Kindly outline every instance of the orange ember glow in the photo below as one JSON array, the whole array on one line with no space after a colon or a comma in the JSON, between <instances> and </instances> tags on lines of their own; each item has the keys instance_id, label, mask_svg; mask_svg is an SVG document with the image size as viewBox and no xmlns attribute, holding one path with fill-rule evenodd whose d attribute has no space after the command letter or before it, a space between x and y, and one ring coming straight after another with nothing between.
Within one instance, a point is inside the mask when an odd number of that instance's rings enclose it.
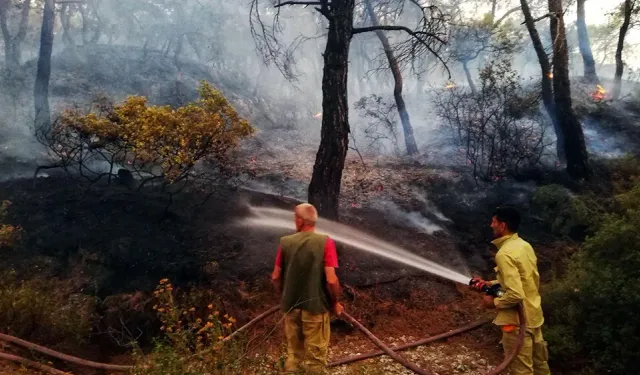
<instances>
[{"instance_id":1,"label":"orange ember glow","mask_svg":"<svg viewBox=\"0 0 640 375\"><path fill-rule=\"evenodd\" d=\"M322 112L319 112L313 116L313 118L318 119L322 118Z\"/></svg>"},{"instance_id":2,"label":"orange ember glow","mask_svg":"<svg viewBox=\"0 0 640 375\"><path fill-rule=\"evenodd\" d=\"M607 92L601 85L597 85L597 89L593 92L591 94L592 99L597 102L604 100L606 98L606 94Z\"/></svg>"},{"instance_id":3,"label":"orange ember glow","mask_svg":"<svg viewBox=\"0 0 640 375\"><path fill-rule=\"evenodd\" d=\"M548 78L553 79L554 77L553 73L551 72L550 72L547 74Z\"/></svg>"},{"instance_id":4,"label":"orange ember glow","mask_svg":"<svg viewBox=\"0 0 640 375\"><path fill-rule=\"evenodd\" d=\"M456 87L455 83L451 82L450 82L446 84L445 88L448 89L452 89Z\"/></svg>"}]
</instances>

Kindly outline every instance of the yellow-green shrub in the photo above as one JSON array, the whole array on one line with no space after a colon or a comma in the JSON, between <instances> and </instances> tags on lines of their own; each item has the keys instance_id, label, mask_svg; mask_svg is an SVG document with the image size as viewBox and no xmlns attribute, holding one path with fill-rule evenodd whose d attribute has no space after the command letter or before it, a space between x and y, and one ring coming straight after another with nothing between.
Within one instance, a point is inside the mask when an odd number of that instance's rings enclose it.
<instances>
[{"instance_id":1,"label":"yellow-green shrub","mask_svg":"<svg viewBox=\"0 0 640 375\"><path fill-rule=\"evenodd\" d=\"M9 224L5 224L6 217L8 209L12 202L4 200L0 204L0 248L7 247L11 247L20 239L22 231L21 227Z\"/></svg>"},{"instance_id":2,"label":"yellow-green shrub","mask_svg":"<svg viewBox=\"0 0 640 375\"><path fill-rule=\"evenodd\" d=\"M220 314L213 302L205 307L201 306L197 307L188 303L188 296L176 294L172 285L167 279L162 279L154 292L157 301L154 307L162 324L161 330L165 336L157 340L153 352L147 357L136 351L137 364L132 372L137 375L230 374L238 369L241 358L240 347L235 339L223 344L222 340L233 331L235 319L225 314Z\"/></svg>"}]
</instances>

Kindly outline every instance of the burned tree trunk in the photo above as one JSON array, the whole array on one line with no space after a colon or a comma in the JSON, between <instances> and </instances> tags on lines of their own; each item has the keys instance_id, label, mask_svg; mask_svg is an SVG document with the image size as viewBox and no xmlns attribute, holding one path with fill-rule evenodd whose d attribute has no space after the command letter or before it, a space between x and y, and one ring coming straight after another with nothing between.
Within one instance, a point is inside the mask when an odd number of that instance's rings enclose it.
<instances>
[{"instance_id":1,"label":"burned tree trunk","mask_svg":"<svg viewBox=\"0 0 640 375\"><path fill-rule=\"evenodd\" d=\"M465 74L468 81L469 86L472 93L477 93L477 89L473 81L473 78L470 71L468 67L468 61L463 61L462 63Z\"/></svg>"},{"instance_id":2,"label":"burned tree trunk","mask_svg":"<svg viewBox=\"0 0 640 375\"><path fill-rule=\"evenodd\" d=\"M407 152L410 155L418 153L418 150L408 112L402 95L403 87L403 80L399 65L384 31L376 29L375 33L382 45L388 61L389 67L393 75L395 83L394 88L394 96L397 108L403 129L404 136ZM366 0L365 5L373 26L378 26L380 25L377 17L371 4L371 0Z\"/></svg>"},{"instance_id":3,"label":"burned tree trunk","mask_svg":"<svg viewBox=\"0 0 640 375\"><path fill-rule=\"evenodd\" d=\"M316 206L320 215L326 218L333 219L338 219L338 206L341 183L341 179L348 147L349 126L348 117L347 82L349 49L353 30L354 0L336 0L331 3L328 31L327 40L324 56L324 65L322 86L323 96L323 112L321 132L321 140L315 163L311 180L308 191L309 202Z\"/></svg>"},{"instance_id":4,"label":"burned tree trunk","mask_svg":"<svg viewBox=\"0 0 640 375\"><path fill-rule=\"evenodd\" d=\"M557 118L564 137L564 144L567 162L567 171L572 178L577 179L589 178L588 157L582 127L573 110L572 105L568 63L569 61L566 34L563 16L562 0L549 0L549 11L552 16L550 21L551 37L553 44L553 84Z\"/></svg>"},{"instance_id":5,"label":"burned tree trunk","mask_svg":"<svg viewBox=\"0 0 640 375\"><path fill-rule=\"evenodd\" d=\"M552 122L557 139L556 146L557 157L562 164L566 163L566 158L564 144L564 135L557 118L553 90L553 74L550 61L542 43L529 7L527 0L521 0L521 6L525 21L526 26L532 40L533 45L540 64L542 76L541 79L541 92L543 103Z\"/></svg>"},{"instance_id":6,"label":"burned tree trunk","mask_svg":"<svg viewBox=\"0 0 640 375\"><path fill-rule=\"evenodd\" d=\"M621 93L622 77L624 70L623 52L625 39L630 25L631 14L635 4L635 0L625 0L624 7L624 20L620 30L617 48L615 56L616 62L616 68L614 81L613 98L618 99Z\"/></svg>"},{"instance_id":7,"label":"burned tree trunk","mask_svg":"<svg viewBox=\"0 0 640 375\"><path fill-rule=\"evenodd\" d=\"M17 34L12 38L8 25L8 19L7 19L10 2L9 0L0 0L0 26L3 36L5 52L5 60L9 69L12 70L20 66L22 56L21 51L22 44L26 37L28 26L29 16L31 4L31 0L25 0L21 5L21 12L20 21Z\"/></svg>"},{"instance_id":8,"label":"burned tree trunk","mask_svg":"<svg viewBox=\"0 0 640 375\"><path fill-rule=\"evenodd\" d=\"M11 70L17 66L16 57L13 50L13 41L9 30L8 23L8 19L7 14L9 6L9 0L0 0L0 25L3 37L5 53L5 63L10 70Z\"/></svg>"},{"instance_id":9,"label":"burned tree trunk","mask_svg":"<svg viewBox=\"0 0 640 375\"><path fill-rule=\"evenodd\" d=\"M596 66L592 51L585 18L585 0L577 0L577 26L579 46L580 52L582 56L584 65L584 75L586 82L594 84L600 83L596 71Z\"/></svg>"},{"instance_id":10,"label":"burned tree trunk","mask_svg":"<svg viewBox=\"0 0 640 375\"><path fill-rule=\"evenodd\" d=\"M497 0L492 0L491 17L491 22L494 23L495 23L496 12L497 8Z\"/></svg>"},{"instance_id":11,"label":"burned tree trunk","mask_svg":"<svg viewBox=\"0 0 640 375\"><path fill-rule=\"evenodd\" d=\"M91 44L95 44L99 41L102 34L103 22L100 16L98 6L95 0L89 2L94 16L96 19L95 24L95 28L93 34L89 42ZM108 43L111 44L111 39ZM111 34L110 38L113 36Z\"/></svg>"},{"instance_id":12,"label":"burned tree trunk","mask_svg":"<svg viewBox=\"0 0 640 375\"><path fill-rule=\"evenodd\" d=\"M50 117L49 98L49 83L51 71L51 59L54 35L53 31L54 27L54 0L45 0L41 31L39 56L37 64L37 70L34 91L35 127L36 131L46 133L49 131L51 123Z\"/></svg>"},{"instance_id":13,"label":"burned tree trunk","mask_svg":"<svg viewBox=\"0 0 640 375\"><path fill-rule=\"evenodd\" d=\"M71 22L70 18L71 16L71 12L70 8L67 4L63 4L60 11L60 19L63 30L62 40L65 45L73 45L74 43L73 39L70 32L71 26Z\"/></svg>"}]
</instances>

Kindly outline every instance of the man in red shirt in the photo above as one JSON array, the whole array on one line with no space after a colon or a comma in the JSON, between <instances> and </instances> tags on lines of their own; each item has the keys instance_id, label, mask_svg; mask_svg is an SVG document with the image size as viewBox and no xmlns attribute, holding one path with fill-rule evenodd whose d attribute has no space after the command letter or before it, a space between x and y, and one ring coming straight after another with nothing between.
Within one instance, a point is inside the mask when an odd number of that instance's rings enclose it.
<instances>
[{"instance_id":1,"label":"man in red shirt","mask_svg":"<svg viewBox=\"0 0 640 375\"><path fill-rule=\"evenodd\" d=\"M285 369L288 372L295 372L301 369L312 373L323 373L326 367L330 331L329 312L333 311L338 316L342 313L343 307L338 301L340 290L339 282L335 272L338 264L335 242L327 236L315 233L315 226L318 216L314 205L304 203L296 207L294 216L297 233L281 238L272 275L272 281L281 296L281 304L285 317L285 331L288 353Z\"/></svg>"}]
</instances>

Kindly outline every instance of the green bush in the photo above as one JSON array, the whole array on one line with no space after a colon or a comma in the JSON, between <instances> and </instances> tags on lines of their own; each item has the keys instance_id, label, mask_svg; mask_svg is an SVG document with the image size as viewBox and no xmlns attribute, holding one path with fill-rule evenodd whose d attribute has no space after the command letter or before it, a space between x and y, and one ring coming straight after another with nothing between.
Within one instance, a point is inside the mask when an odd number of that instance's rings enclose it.
<instances>
[{"instance_id":1,"label":"green bush","mask_svg":"<svg viewBox=\"0 0 640 375\"><path fill-rule=\"evenodd\" d=\"M640 180L640 159L630 155L625 157L609 161L608 167L611 172L611 179L614 186L614 193L623 193L628 191L634 187Z\"/></svg>"},{"instance_id":2,"label":"green bush","mask_svg":"<svg viewBox=\"0 0 640 375\"><path fill-rule=\"evenodd\" d=\"M560 185L552 184L542 186L537 189L532 198L532 209L548 226L552 233L562 236L578 237L582 237L589 227L595 224L592 214L592 210L581 197L575 196L567 189Z\"/></svg>"},{"instance_id":3,"label":"green bush","mask_svg":"<svg viewBox=\"0 0 640 375\"><path fill-rule=\"evenodd\" d=\"M86 343L91 334L95 315L95 298L80 294L74 294L70 286L62 281L38 279L24 281L19 279L15 271L5 271L0 276L0 329L4 332L29 341L33 341L45 345L54 345L58 347L74 346Z\"/></svg>"},{"instance_id":4,"label":"green bush","mask_svg":"<svg viewBox=\"0 0 640 375\"><path fill-rule=\"evenodd\" d=\"M640 183L636 183L635 187L615 197L620 211L604 215L598 230L586 240L584 248L570 260L567 274L563 280L552 282L545 296L545 306L548 318L547 338L550 344L551 357L559 363L569 364L580 353L582 358L587 358L598 373L621 374L637 373L640 362L640 313L640 210Z\"/></svg>"}]
</instances>

